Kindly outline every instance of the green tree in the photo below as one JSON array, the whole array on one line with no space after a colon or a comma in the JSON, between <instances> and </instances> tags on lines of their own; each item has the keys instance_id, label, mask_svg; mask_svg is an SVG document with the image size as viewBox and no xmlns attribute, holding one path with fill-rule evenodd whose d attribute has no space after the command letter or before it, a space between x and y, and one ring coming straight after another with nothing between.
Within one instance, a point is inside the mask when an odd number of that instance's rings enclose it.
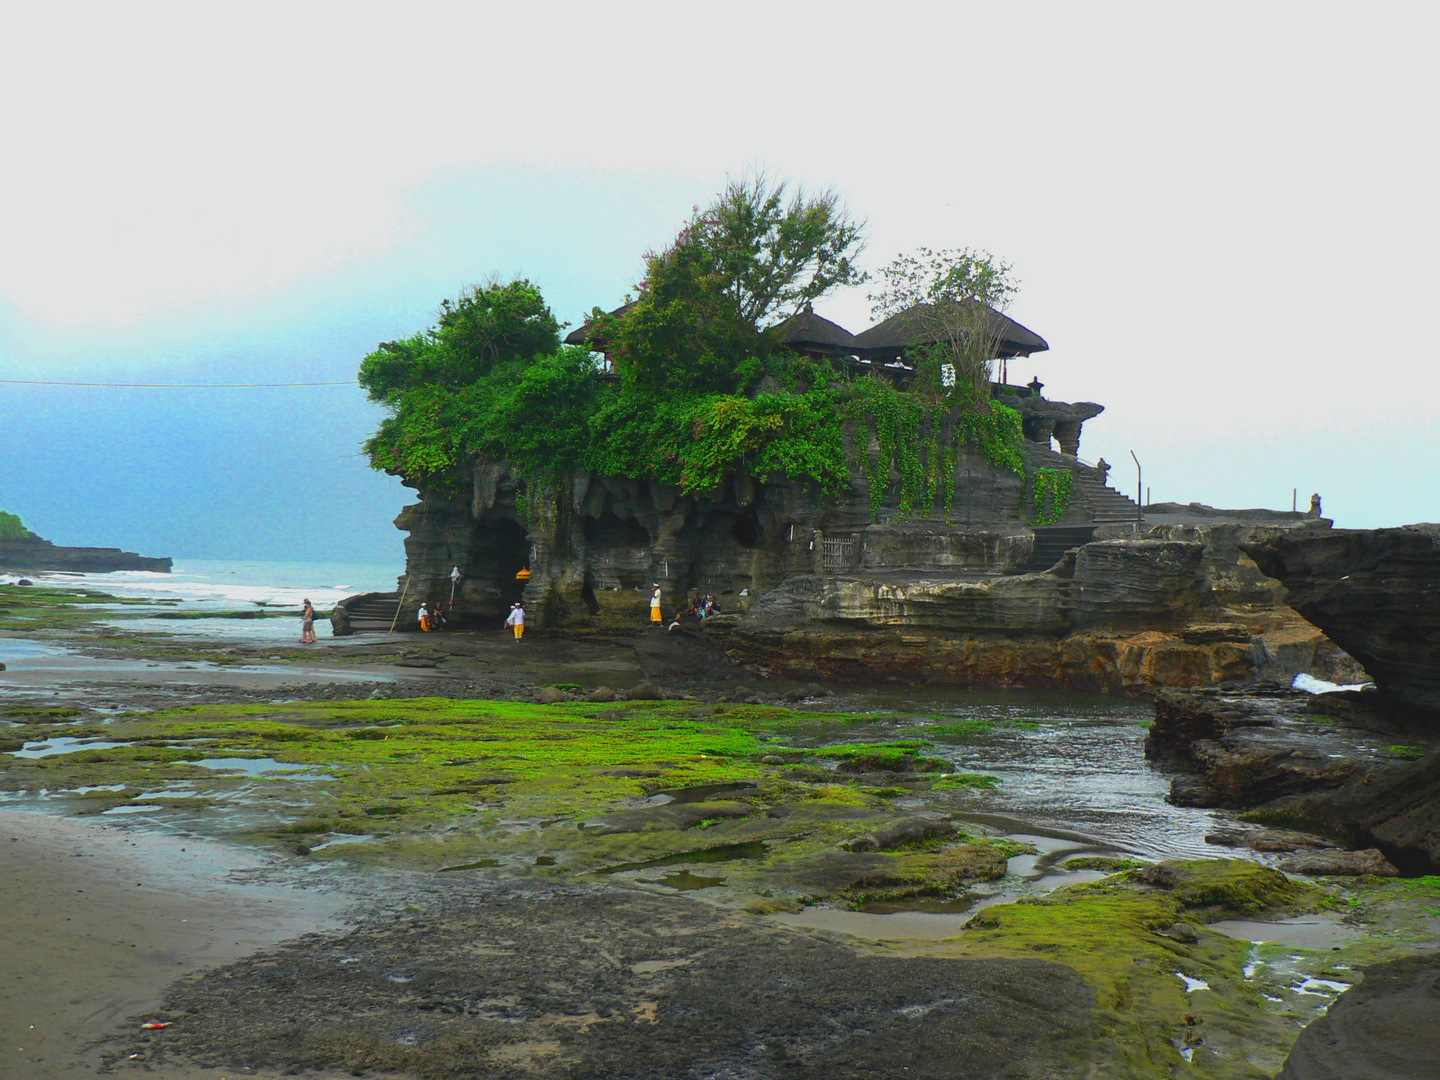
<instances>
[{"instance_id":1,"label":"green tree","mask_svg":"<svg viewBox=\"0 0 1440 1080\"><path fill-rule=\"evenodd\" d=\"M853 261L863 248L863 223L852 220L833 190L810 194L758 175L731 181L711 206L697 210L667 250L646 256L646 274L635 303L618 317L595 313L595 336L607 341L626 384L708 392L741 391L764 371L777 343L776 326L782 318L838 286L856 284L865 278Z\"/></svg>"},{"instance_id":2,"label":"green tree","mask_svg":"<svg viewBox=\"0 0 1440 1080\"><path fill-rule=\"evenodd\" d=\"M18 515L5 512L0 512L0 540L13 540L29 538L32 534L24 525L21 519Z\"/></svg>"},{"instance_id":3,"label":"green tree","mask_svg":"<svg viewBox=\"0 0 1440 1080\"><path fill-rule=\"evenodd\" d=\"M552 354L559 348L559 325L537 286L527 280L519 279L507 283L491 282L469 288L455 300L442 301L436 327L408 338L382 344L362 362L358 379L372 400L390 402L403 392L427 385L456 389L471 384L501 364Z\"/></svg>"}]
</instances>

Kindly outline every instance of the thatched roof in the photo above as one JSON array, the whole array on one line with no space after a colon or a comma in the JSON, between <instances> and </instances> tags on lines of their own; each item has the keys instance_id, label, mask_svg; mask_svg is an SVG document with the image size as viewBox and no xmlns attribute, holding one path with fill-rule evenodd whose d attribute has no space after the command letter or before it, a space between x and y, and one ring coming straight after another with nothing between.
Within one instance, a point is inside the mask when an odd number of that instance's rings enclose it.
<instances>
[{"instance_id":1,"label":"thatched roof","mask_svg":"<svg viewBox=\"0 0 1440 1080\"><path fill-rule=\"evenodd\" d=\"M855 336L860 349L868 352L897 353L908 347L934 344L943 337L939 328L947 314L935 305L921 304L903 311ZM962 301L957 304L960 320L975 319L995 341L993 358L1024 356L1048 350L1048 343L1037 334L1005 315L977 301Z\"/></svg>"},{"instance_id":2,"label":"thatched roof","mask_svg":"<svg viewBox=\"0 0 1440 1080\"><path fill-rule=\"evenodd\" d=\"M564 338L564 344L571 345L588 345L596 351L604 351L606 342L598 338L592 339L592 322L588 320ZM616 316L622 315L635 306L633 301L612 310L609 314Z\"/></svg>"},{"instance_id":3,"label":"thatched roof","mask_svg":"<svg viewBox=\"0 0 1440 1080\"><path fill-rule=\"evenodd\" d=\"M781 324L780 329L783 343L797 349L809 348L821 351L855 352L861 348L855 336L837 324L815 314L808 302L804 308Z\"/></svg>"}]
</instances>

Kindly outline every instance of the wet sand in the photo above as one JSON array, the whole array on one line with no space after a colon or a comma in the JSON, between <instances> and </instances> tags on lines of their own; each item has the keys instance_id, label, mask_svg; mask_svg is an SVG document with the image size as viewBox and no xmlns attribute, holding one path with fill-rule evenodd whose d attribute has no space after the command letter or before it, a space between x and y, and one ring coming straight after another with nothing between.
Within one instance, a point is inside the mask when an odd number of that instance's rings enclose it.
<instances>
[{"instance_id":1,"label":"wet sand","mask_svg":"<svg viewBox=\"0 0 1440 1080\"><path fill-rule=\"evenodd\" d=\"M225 963L302 934L336 929L351 898L339 892L246 882L263 871L264 861L241 850L188 837L162 835L27 812L0 809L0 1071L7 1080L91 1080L101 1064L95 1042L110 1033L140 1026L166 986L181 976ZM222 1070L147 1072L155 1080L187 1080L231 1075Z\"/></svg>"}]
</instances>

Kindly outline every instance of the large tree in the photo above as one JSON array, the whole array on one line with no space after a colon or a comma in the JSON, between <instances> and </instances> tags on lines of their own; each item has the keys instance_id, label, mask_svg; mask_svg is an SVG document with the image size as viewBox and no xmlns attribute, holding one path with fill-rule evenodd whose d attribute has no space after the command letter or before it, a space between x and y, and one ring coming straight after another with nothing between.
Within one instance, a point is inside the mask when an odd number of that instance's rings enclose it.
<instances>
[{"instance_id":1,"label":"large tree","mask_svg":"<svg viewBox=\"0 0 1440 1080\"><path fill-rule=\"evenodd\" d=\"M811 194L758 175L731 181L712 205L696 211L668 249L646 256L646 275L634 304L617 316L597 316L594 334L607 342L627 385L713 392L739 391L764 370L765 361L777 344L775 326L785 317L834 288L860 282L864 277L854 262L863 246L863 223L853 220L832 190Z\"/></svg>"}]
</instances>

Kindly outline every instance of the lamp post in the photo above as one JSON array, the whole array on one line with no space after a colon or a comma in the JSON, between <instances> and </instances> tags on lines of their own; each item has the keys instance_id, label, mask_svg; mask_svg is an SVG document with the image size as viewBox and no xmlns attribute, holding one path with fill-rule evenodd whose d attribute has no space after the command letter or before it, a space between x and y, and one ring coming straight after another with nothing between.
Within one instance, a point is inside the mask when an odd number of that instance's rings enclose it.
<instances>
[{"instance_id":1,"label":"lamp post","mask_svg":"<svg viewBox=\"0 0 1440 1080\"><path fill-rule=\"evenodd\" d=\"M1135 532L1138 533L1143 522L1143 475L1140 463L1133 450L1129 452L1137 467L1137 494L1136 498L1137 508L1137 515L1135 527Z\"/></svg>"}]
</instances>

